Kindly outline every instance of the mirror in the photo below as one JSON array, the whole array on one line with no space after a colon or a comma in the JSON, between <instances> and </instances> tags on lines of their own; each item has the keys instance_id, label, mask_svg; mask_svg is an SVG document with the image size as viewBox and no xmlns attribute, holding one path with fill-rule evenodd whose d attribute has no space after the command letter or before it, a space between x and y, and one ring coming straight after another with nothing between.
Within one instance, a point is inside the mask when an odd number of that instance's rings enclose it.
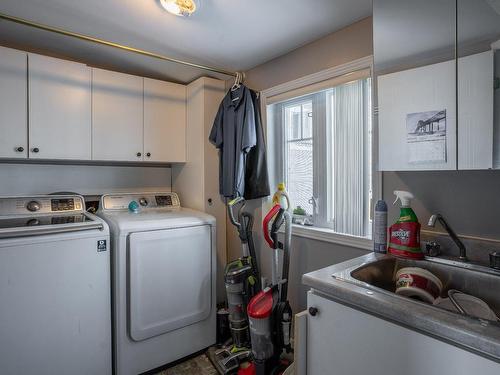
<instances>
[{"instance_id":1,"label":"mirror","mask_svg":"<svg viewBox=\"0 0 500 375\"><path fill-rule=\"evenodd\" d=\"M500 0L457 0L457 34L458 120L459 125L458 134L458 169L500 169L500 19Z\"/></svg>"},{"instance_id":2,"label":"mirror","mask_svg":"<svg viewBox=\"0 0 500 375\"><path fill-rule=\"evenodd\" d=\"M456 0L373 0L374 70L376 86L376 96L375 101L378 105L378 126L379 148L379 169L386 171L425 170L453 170L457 168L456 85L455 40L456 36Z\"/></svg>"}]
</instances>

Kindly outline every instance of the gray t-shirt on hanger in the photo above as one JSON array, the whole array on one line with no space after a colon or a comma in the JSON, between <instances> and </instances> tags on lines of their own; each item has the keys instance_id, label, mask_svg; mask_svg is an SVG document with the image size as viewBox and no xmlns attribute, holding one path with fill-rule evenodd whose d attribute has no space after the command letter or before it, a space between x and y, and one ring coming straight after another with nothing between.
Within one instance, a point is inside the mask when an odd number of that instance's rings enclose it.
<instances>
[{"instance_id":1,"label":"gray t-shirt on hanger","mask_svg":"<svg viewBox=\"0 0 500 375\"><path fill-rule=\"evenodd\" d=\"M244 195L245 187L245 174L246 156L250 149L256 145L255 117L253 104L250 90L246 86L242 85L234 91L229 91L224 98L220 106L210 133L209 139L219 150L219 191L222 196L232 198Z\"/></svg>"}]
</instances>

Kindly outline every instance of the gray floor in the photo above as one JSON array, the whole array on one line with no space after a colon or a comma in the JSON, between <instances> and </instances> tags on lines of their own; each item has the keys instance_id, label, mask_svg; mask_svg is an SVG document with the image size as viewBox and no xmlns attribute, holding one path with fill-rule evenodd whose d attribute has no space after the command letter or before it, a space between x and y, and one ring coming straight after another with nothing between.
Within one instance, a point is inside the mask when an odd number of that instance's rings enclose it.
<instances>
[{"instance_id":1,"label":"gray floor","mask_svg":"<svg viewBox=\"0 0 500 375\"><path fill-rule=\"evenodd\" d=\"M202 354L168 369L161 371L155 375L195 375L193 374L202 375L217 375L217 372L206 355Z\"/></svg>"}]
</instances>

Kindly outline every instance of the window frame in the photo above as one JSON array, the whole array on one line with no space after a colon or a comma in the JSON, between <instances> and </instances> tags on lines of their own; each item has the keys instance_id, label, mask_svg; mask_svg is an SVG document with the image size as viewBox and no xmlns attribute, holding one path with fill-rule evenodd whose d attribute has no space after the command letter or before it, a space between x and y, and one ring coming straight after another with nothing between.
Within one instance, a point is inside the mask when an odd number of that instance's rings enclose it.
<instances>
[{"instance_id":1,"label":"window frame","mask_svg":"<svg viewBox=\"0 0 500 375\"><path fill-rule=\"evenodd\" d=\"M263 117L264 130L266 134L268 149L268 160L275 165L270 166L270 179L271 183L284 180L285 169L286 147L281 147L281 153L275 156L270 149L280 139L285 140L284 125L281 121L284 117L274 113L268 113L268 105L273 103L268 99L280 95L284 95L295 90L306 89L310 86L334 79L347 77L355 73L368 70L369 76L372 80L370 96L372 103L371 124L372 122L371 151L372 201L370 202L369 213L366 220L370 220L374 202L381 198L382 186L381 174L377 169L378 132L375 116L375 107L373 102L375 85L373 71L373 56L368 56L349 63L315 73L268 89L261 92L261 106ZM314 218L319 226L309 227L293 224L292 235L369 250L372 250L372 239L334 232L330 229L321 226L331 226L328 222L330 202L318 203L318 215ZM318 165L317 160L327 164L329 159L315 155L313 164L313 179L322 179L326 178L330 181L313 182L317 189L321 187L327 189L331 188L331 175L323 173L317 173L317 170L325 170L329 165ZM328 142L321 142L322 145L313 144L313 152L325 154ZM275 124L280 128L273 132L268 132L268 116L272 116ZM322 135L314 133L321 130L330 131L328 126L313 126L313 140ZM262 200L262 212L269 210L270 200ZM314 196L332 197L326 192L314 191ZM298 102L303 102L305 97L314 96L318 94L312 93L296 98ZM322 106L326 114L327 95L324 95L324 102L315 104ZM313 115L315 112L315 105L313 101ZM329 121L325 115L323 121ZM280 108L284 112L284 105ZM322 134L325 138L329 134Z\"/></svg>"}]
</instances>

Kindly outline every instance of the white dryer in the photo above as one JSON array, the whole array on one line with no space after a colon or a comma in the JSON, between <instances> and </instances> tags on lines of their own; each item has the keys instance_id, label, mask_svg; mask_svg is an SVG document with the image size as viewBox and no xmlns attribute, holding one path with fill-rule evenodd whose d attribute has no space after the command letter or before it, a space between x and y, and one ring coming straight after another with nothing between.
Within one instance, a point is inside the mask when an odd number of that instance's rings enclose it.
<instances>
[{"instance_id":1,"label":"white dryer","mask_svg":"<svg viewBox=\"0 0 500 375\"><path fill-rule=\"evenodd\" d=\"M108 224L111 232L113 309L114 323L114 362L116 375L134 375L159 367L208 347L215 343L216 325L215 297L216 267L216 225L215 218L204 213L180 207L178 195L171 192L158 193L128 194L111 194L102 196L98 213Z\"/></svg>"}]
</instances>

